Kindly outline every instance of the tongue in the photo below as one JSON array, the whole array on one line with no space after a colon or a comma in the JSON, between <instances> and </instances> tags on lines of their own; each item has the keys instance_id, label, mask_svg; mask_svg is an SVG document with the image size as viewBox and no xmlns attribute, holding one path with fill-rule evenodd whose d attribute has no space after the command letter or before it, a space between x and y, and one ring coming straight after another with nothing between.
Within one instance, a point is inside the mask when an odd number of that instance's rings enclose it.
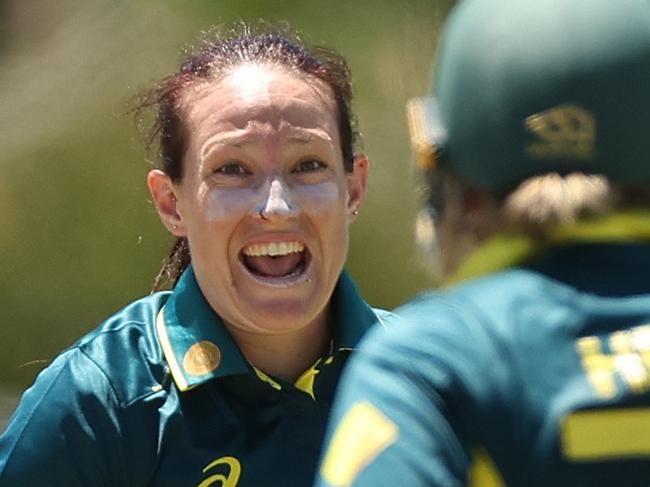
<instances>
[{"instance_id":1,"label":"tongue","mask_svg":"<svg viewBox=\"0 0 650 487\"><path fill-rule=\"evenodd\" d=\"M244 256L244 261L248 268L257 274L274 277L280 277L285 276L291 273L295 270L302 260L302 253L293 253L282 256L271 257L269 256Z\"/></svg>"}]
</instances>

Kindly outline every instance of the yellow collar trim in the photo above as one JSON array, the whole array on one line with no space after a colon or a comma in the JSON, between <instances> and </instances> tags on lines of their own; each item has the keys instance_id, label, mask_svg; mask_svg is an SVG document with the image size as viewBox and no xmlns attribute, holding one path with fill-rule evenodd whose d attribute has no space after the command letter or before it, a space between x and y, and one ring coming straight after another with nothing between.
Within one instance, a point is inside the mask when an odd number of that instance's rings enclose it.
<instances>
[{"instance_id":1,"label":"yellow collar trim","mask_svg":"<svg viewBox=\"0 0 650 487\"><path fill-rule=\"evenodd\" d=\"M320 371L318 367L323 359L318 359L310 368L303 372L299 378L296 381L294 385L297 388L308 394L315 400L314 387L315 379Z\"/></svg>"},{"instance_id":2,"label":"yellow collar trim","mask_svg":"<svg viewBox=\"0 0 650 487\"><path fill-rule=\"evenodd\" d=\"M650 241L650 210L629 210L614 213L609 215L582 220L574 223L555 227L548 232L546 239L540 241L522 233L501 233L493 236L476 249L450 278L445 281L448 286L468 279L485 275L522 264L554 246L561 244L582 242L601 243L627 241Z\"/></svg>"},{"instance_id":3,"label":"yellow collar trim","mask_svg":"<svg viewBox=\"0 0 650 487\"><path fill-rule=\"evenodd\" d=\"M311 398L315 400L314 387L316 377L320 371L320 364L329 365L334 361L334 356L328 356L325 360L319 359L310 367L301 374L293 385L298 389L308 394ZM281 384L280 384L268 375L256 367L252 367L259 379L269 384L276 390L282 390Z\"/></svg>"},{"instance_id":4,"label":"yellow collar trim","mask_svg":"<svg viewBox=\"0 0 650 487\"><path fill-rule=\"evenodd\" d=\"M159 311L156 318L156 324L155 328L157 333L158 339L169 367L172 376L180 391L188 391L190 388L186 380L181 367L177 360L165 325L164 316L164 305Z\"/></svg>"},{"instance_id":5,"label":"yellow collar trim","mask_svg":"<svg viewBox=\"0 0 650 487\"><path fill-rule=\"evenodd\" d=\"M314 388L315 376L321 371L317 368L323 359L319 359L309 368L301 374L294 384L297 389L301 390L311 396L315 401ZM256 367L253 367L256 374L260 380L269 384L276 390L282 390L281 384L280 384L268 375Z\"/></svg>"},{"instance_id":6,"label":"yellow collar trim","mask_svg":"<svg viewBox=\"0 0 650 487\"><path fill-rule=\"evenodd\" d=\"M278 390L282 390L281 384L280 384L265 373L256 367L252 366L255 372L259 379L271 385L274 389Z\"/></svg>"}]
</instances>

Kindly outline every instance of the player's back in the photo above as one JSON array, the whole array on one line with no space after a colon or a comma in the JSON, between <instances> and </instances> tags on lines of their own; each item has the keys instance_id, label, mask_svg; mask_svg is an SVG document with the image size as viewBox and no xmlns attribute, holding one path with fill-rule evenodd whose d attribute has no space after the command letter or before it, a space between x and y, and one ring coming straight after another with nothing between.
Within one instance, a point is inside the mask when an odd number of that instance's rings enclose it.
<instances>
[{"instance_id":1,"label":"player's back","mask_svg":"<svg viewBox=\"0 0 650 487\"><path fill-rule=\"evenodd\" d=\"M487 452L509 486L647 486L650 482L650 262L650 246L640 244L569 245L547 253L532 266L508 270L460 286L440 296L428 294L397 310L411 330L396 333L385 342L404 357L428 357L416 363L429 363L421 374L449 408L452 426L465 447L480 448Z\"/></svg>"}]
</instances>

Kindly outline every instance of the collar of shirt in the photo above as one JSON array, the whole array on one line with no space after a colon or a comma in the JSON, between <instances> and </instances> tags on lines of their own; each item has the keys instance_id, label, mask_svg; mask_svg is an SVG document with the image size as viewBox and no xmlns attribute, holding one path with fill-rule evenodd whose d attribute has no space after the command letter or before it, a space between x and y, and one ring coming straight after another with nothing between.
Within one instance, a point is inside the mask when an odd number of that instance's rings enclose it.
<instances>
[{"instance_id":1,"label":"collar of shirt","mask_svg":"<svg viewBox=\"0 0 650 487\"><path fill-rule=\"evenodd\" d=\"M551 230L544 241L521 233L500 233L490 238L471 253L455 273L446 281L445 286L451 286L463 281L493 273L504 269L522 265L538 257L554 247L578 243L650 242L650 210L629 210L617 212L604 216L581 220L574 223L555 227Z\"/></svg>"},{"instance_id":2,"label":"collar of shirt","mask_svg":"<svg viewBox=\"0 0 650 487\"><path fill-rule=\"evenodd\" d=\"M210 379L239 374L255 374L263 380L275 384L271 379L248 362L231 336L220 317L213 311L200 290L191 266L184 272L167 301L158 314L156 322L156 333L173 378L179 389L185 391L197 386ZM374 323L380 320L371 307L364 302L351 278L343 271L337 283L331 301L333 325L333 342L332 351L353 349L367 329Z\"/></svg>"}]
</instances>

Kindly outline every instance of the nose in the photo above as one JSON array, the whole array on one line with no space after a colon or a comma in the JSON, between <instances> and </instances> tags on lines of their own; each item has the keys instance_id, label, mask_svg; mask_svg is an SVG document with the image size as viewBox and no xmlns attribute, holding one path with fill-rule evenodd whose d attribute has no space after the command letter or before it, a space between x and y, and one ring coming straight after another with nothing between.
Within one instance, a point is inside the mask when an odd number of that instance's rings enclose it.
<instances>
[{"instance_id":1,"label":"nose","mask_svg":"<svg viewBox=\"0 0 650 487\"><path fill-rule=\"evenodd\" d=\"M256 209L256 214L265 220L270 220L285 219L295 217L298 212L297 206L291 197L290 191L282 181L276 178L272 180L264 196Z\"/></svg>"}]
</instances>

